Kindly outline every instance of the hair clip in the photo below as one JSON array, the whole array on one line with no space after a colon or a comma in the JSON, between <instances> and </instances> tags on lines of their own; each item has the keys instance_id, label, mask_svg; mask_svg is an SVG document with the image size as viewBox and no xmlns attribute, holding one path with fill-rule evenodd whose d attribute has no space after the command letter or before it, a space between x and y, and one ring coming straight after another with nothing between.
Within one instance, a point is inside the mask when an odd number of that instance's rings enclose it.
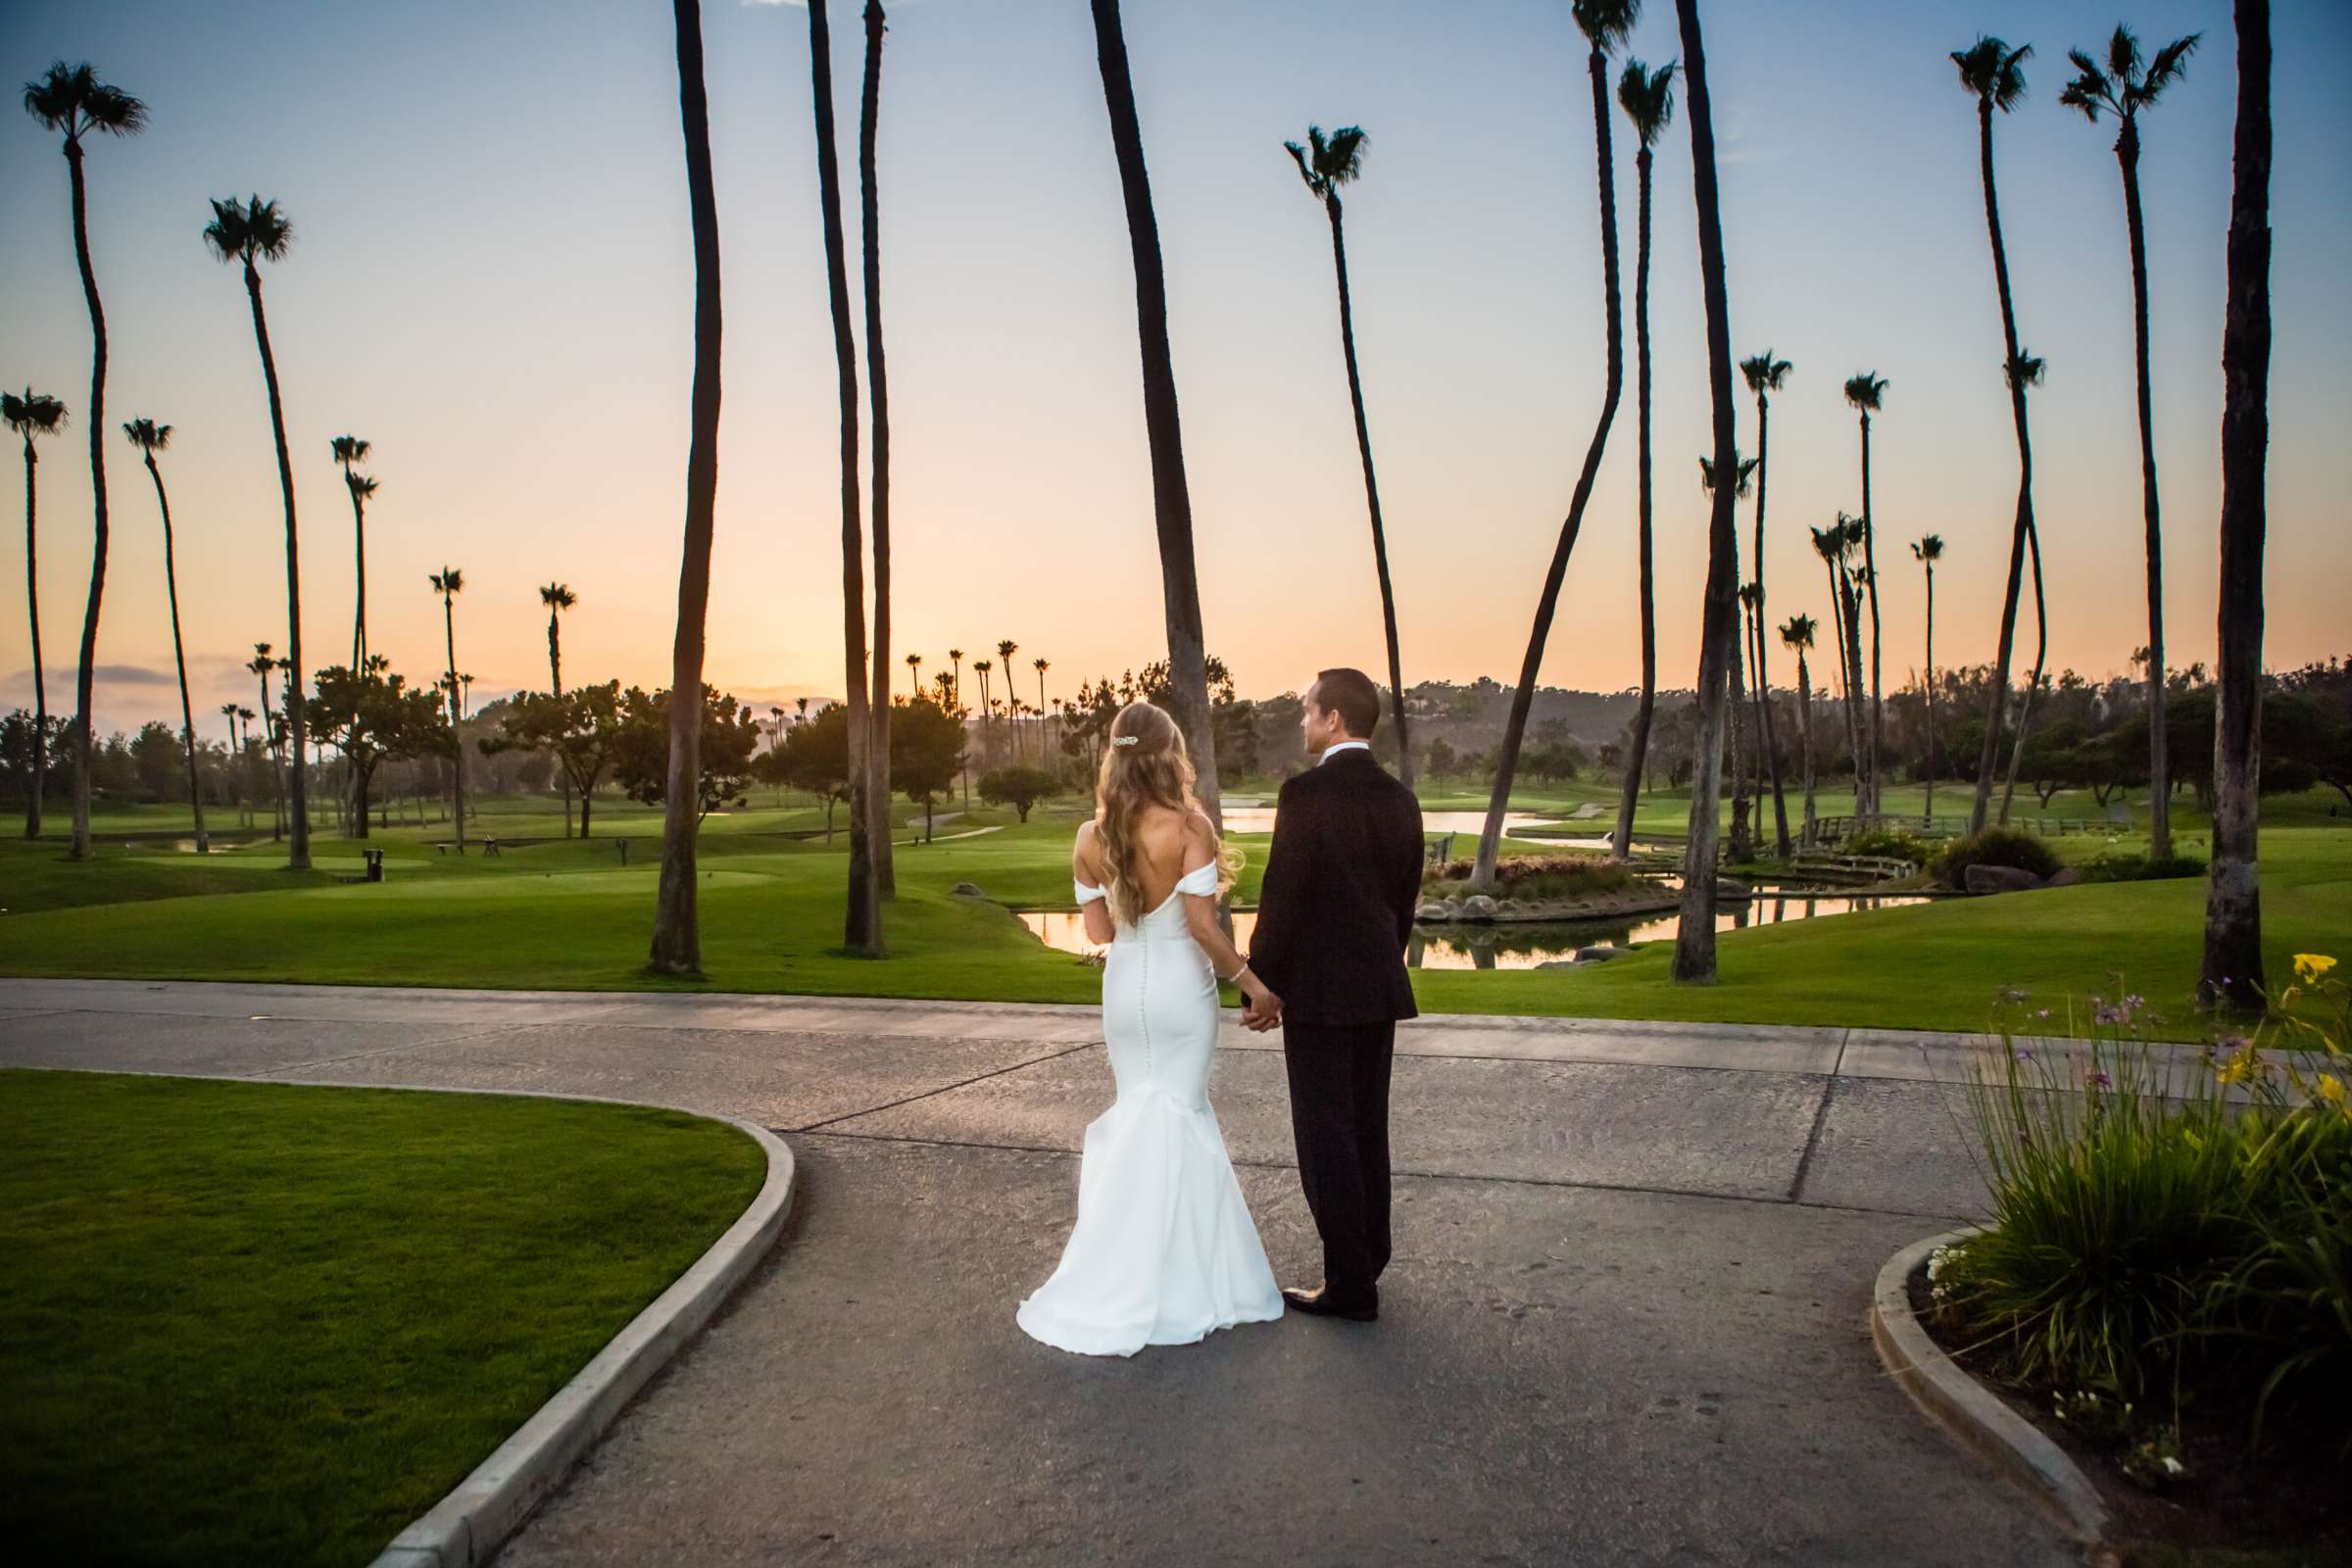
<instances>
[{"instance_id":1,"label":"hair clip","mask_svg":"<svg viewBox=\"0 0 2352 1568\"><path fill-rule=\"evenodd\" d=\"M1140 737L1134 735L1112 736L1111 743L1115 746L1134 746L1140 744Z\"/></svg>"}]
</instances>

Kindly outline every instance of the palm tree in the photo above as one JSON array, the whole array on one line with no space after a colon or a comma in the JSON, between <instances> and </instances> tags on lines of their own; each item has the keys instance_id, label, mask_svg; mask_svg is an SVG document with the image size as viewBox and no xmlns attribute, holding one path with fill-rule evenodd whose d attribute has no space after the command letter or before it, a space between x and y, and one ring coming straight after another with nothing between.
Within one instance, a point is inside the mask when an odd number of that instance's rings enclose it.
<instances>
[{"instance_id":1,"label":"palm tree","mask_svg":"<svg viewBox=\"0 0 2352 1568\"><path fill-rule=\"evenodd\" d=\"M1887 380L1872 370L1849 376L1843 386L1844 398L1859 415L1861 466L1862 514L1849 528L1850 542L1862 544L1866 571L1872 574L1874 586L1869 599L1871 627L1868 720L1856 728L1863 741L1854 751L1858 778L1866 775L1868 783L1861 793L1870 810L1877 811L1880 804L1880 759L1882 720L1878 605L1875 589L1875 541L1873 537L1870 440L1873 416L1882 410ZM1861 630L1858 622L1850 629L1855 661L1859 662Z\"/></svg>"},{"instance_id":2,"label":"palm tree","mask_svg":"<svg viewBox=\"0 0 2352 1568\"><path fill-rule=\"evenodd\" d=\"M2257 819L2260 752L2263 559L2267 527L2264 494L2271 336L2269 198L2273 144L2270 103L2272 50L2268 0L2234 0L2238 77L2223 357L2225 393L2222 432L2223 480L2214 827L2200 995L2208 1004L2259 1007L2263 994Z\"/></svg>"},{"instance_id":3,"label":"palm tree","mask_svg":"<svg viewBox=\"0 0 2352 1568\"><path fill-rule=\"evenodd\" d=\"M285 790L282 759L279 754L275 734L274 710L270 698L269 680L270 672L278 666L271 655L272 644L258 641L254 645L256 657L245 666L257 675L261 690L262 714L270 715L269 744L273 765L277 770L277 784L276 797L273 801L273 843L282 836L282 806Z\"/></svg>"},{"instance_id":4,"label":"palm tree","mask_svg":"<svg viewBox=\"0 0 2352 1568\"><path fill-rule=\"evenodd\" d=\"M1751 857L1749 771L1741 726L1741 710L1745 705L1740 656L1729 655L1730 707L1727 715L1731 777L1733 782L1732 817L1727 852L1736 862ZM1758 460L1742 459L1734 448L1736 477L1732 492L1736 503L1750 493ZM1698 459L1703 492L1713 496L1717 488L1717 473L1712 457L1702 456ZM1733 568L1737 571L1737 542L1735 538Z\"/></svg>"},{"instance_id":5,"label":"palm tree","mask_svg":"<svg viewBox=\"0 0 2352 1568\"><path fill-rule=\"evenodd\" d=\"M1769 393L1783 389L1792 367L1768 349L1740 363L1740 370L1756 399L1759 418L1759 443L1752 582L1756 590L1753 616L1752 646L1756 664L1754 687L1762 738L1761 749L1772 778L1778 853L1785 860L1790 853L1790 839L1770 702L1764 613L1764 536L1768 474L1768 420Z\"/></svg>"},{"instance_id":6,"label":"palm tree","mask_svg":"<svg viewBox=\"0 0 2352 1568\"><path fill-rule=\"evenodd\" d=\"M861 109L860 152L865 340L872 417L871 448L873 588L873 619L871 737L867 750L868 789L874 820L871 842L876 892L885 901L896 896L890 811L892 799L890 760L891 697L889 672L890 629L889 415L881 309L877 169L878 102L886 19L882 0L867 0L864 14L866 50Z\"/></svg>"},{"instance_id":7,"label":"palm tree","mask_svg":"<svg viewBox=\"0 0 2352 1568\"><path fill-rule=\"evenodd\" d=\"M1017 644L1008 639L1000 641L998 649L1005 695L1005 710L1007 725L1007 743L1017 756L1019 745L1019 731L1017 719L1018 701L1016 693L1014 657L1017 652Z\"/></svg>"},{"instance_id":8,"label":"palm tree","mask_svg":"<svg viewBox=\"0 0 2352 1568\"><path fill-rule=\"evenodd\" d=\"M1964 87L1978 98L1982 182L2004 338L2004 359L2020 459L2020 482L2002 613L1970 825L1973 834L1985 826L2006 704L2025 555L2034 525L2031 452L2025 398L2026 381L2017 371L2021 355L1999 216L1993 158L1993 114L2009 112L2025 95L2022 63L2033 54L2030 44L2013 50L1997 37L1982 36L1968 50L1951 52Z\"/></svg>"},{"instance_id":9,"label":"palm tree","mask_svg":"<svg viewBox=\"0 0 2352 1568\"><path fill-rule=\"evenodd\" d=\"M1045 677L1051 666L1046 659L1039 657L1033 661L1033 666L1038 676L1040 697L1036 711L1040 718L1039 731L1039 754L1041 762L1047 758L1047 738L1045 728L1045 715L1048 711Z\"/></svg>"},{"instance_id":10,"label":"palm tree","mask_svg":"<svg viewBox=\"0 0 2352 1568\"><path fill-rule=\"evenodd\" d=\"M1638 139L1638 252L1635 294L1635 323L1638 380L1638 552L1642 629L1642 682L1627 750L1625 781L1612 839L1612 855L1621 860L1630 855L1634 817L1644 774L1656 685L1654 584L1652 538L1651 376L1648 304L1653 143L1672 119L1674 62L1651 72L1639 60L1629 60L1619 83L1618 101L1636 128Z\"/></svg>"},{"instance_id":11,"label":"palm tree","mask_svg":"<svg viewBox=\"0 0 2352 1568\"><path fill-rule=\"evenodd\" d=\"M1204 630L1200 599L1189 490L1183 456L1180 412L1169 342L1166 287L1118 0L1089 0L1114 157L1119 174L1135 282L1145 418L1152 472L1155 529L1162 572L1163 610L1169 648L1170 703L1198 768L1198 797L1212 823L1221 823L1214 733L1208 697Z\"/></svg>"},{"instance_id":12,"label":"palm tree","mask_svg":"<svg viewBox=\"0 0 2352 1568\"><path fill-rule=\"evenodd\" d=\"M950 648L949 653L952 662L952 676L956 702L960 705L960 678L961 662L964 657L964 651L959 648Z\"/></svg>"},{"instance_id":13,"label":"palm tree","mask_svg":"<svg viewBox=\"0 0 2352 1568\"><path fill-rule=\"evenodd\" d=\"M454 599L465 587L462 570L445 565L440 572L428 574L431 588L444 599L449 709L456 759L454 773L457 850L461 856L465 853L466 837L466 755L460 724L465 715L462 685L454 651Z\"/></svg>"},{"instance_id":14,"label":"palm tree","mask_svg":"<svg viewBox=\"0 0 2352 1568\"><path fill-rule=\"evenodd\" d=\"M128 441L140 450L155 487L163 523L166 556L168 600L172 621L176 671L183 715L183 737L197 854L209 854L209 837L204 818L197 760L197 740L193 721L176 596L175 556L168 497L154 454L168 448L172 427L147 418L134 418L122 426Z\"/></svg>"},{"instance_id":15,"label":"palm tree","mask_svg":"<svg viewBox=\"0 0 2352 1568\"><path fill-rule=\"evenodd\" d=\"M564 583L552 582L541 587L539 593L543 605L549 609L548 637L551 670L551 694L557 697L563 696L560 668L560 615L576 605L576 595ZM560 784L565 817L565 839L570 839L572 832L572 810L569 772L560 765L556 770Z\"/></svg>"},{"instance_id":16,"label":"palm tree","mask_svg":"<svg viewBox=\"0 0 2352 1568\"><path fill-rule=\"evenodd\" d=\"M976 660L973 666L979 680L984 729L994 716L994 706L990 690L990 675L995 666L991 660Z\"/></svg>"},{"instance_id":17,"label":"palm tree","mask_svg":"<svg viewBox=\"0 0 2352 1568\"><path fill-rule=\"evenodd\" d=\"M352 670L364 672L366 654L365 620L366 599L366 577L364 502L375 495L376 481L357 473L353 465L367 461L371 451L371 442L347 434L330 439L330 456L341 467L354 509L356 592Z\"/></svg>"},{"instance_id":18,"label":"palm tree","mask_svg":"<svg viewBox=\"0 0 2352 1568\"><path fill-rule=\"evenodd\" d=\"M853 953L877 957L883 952L879 857L887 853L887 802L873 798L875 718L869 697L859 489L858 385L838 169L830 61L830 38L825 0L808 0L821 223L835 350L839 406L845 661L849 731L850 839L845 943Z\"/></svg>"},{"instance_id":19,"label":"palm tree","mask_svg":"<svg viewBox=\"0 0 2352 1568\"><path fill-rule=\"evenodd\" d=\"M1712 504L1698 676L1698 713L1681 910L1672 973L1679 982L1712 982L1716 972L1715 930L1718 792L1721 773L1737 580L1736 504L1732 486L1717 486ZM1720 474L1737 466L1727 282L1711 108L1696 0L1676 0L1688 87L1699 263L1704 303L1713 443L1711 466Z\"/></svg>"},{"instance_id":20,"label":"palm tree","mask_svg":"<svg viewBox=\"0 0 2352 1568\"><path fill-rule=\"evenodd\" d=\"M268 332L258 262L282 260L294 233L290 221L275 206L255 195L242 205L233 198L213 200L214 220L204 229L203 238L218 260L241 262L270 410L284 511L290 666L287 688L287 722L291 757L291 835L288 864L291 869L310 868L308 796L302 760L307 740L303 698L300 591L296 501L279 383Z\"/></svg>"},{"instance_id":21,"label":"palm tree","mask_svg":"<svg viewBox=\"0 0 2352 1568\"><path fill-rule=\"evenodd\" d=\"M1933 799L1936 773L1936 715L1933 647L1934 572L1944 549L1939 535L1930 533L1910 546L1912 554L1923 565L1926 584L1926 646L1925 684L1928 738L1926 767L1926 798L1923 813L1928 827L1933 828Z\"/></svg>"},{"instance_id":22,"label":"palm tree","mask_svg":"<svg viewBox=\"0 0 2352 1568\"><path fill-rule=\"evenodd\" d=\"M1840 611L1846 629L1843 650L1847 662L1842 678L1849 694L1847 722L1855 764L1855 817L1876 813L1878 798L1874 772L1866 771L1865 760L1870 744L1870 715L1862 658L1862 599L1869 568L1845 564L1863 534L1862 519L1840 513L1838 518L1841 566L1837 583Z\"/></svg>"},{"instance_id":23,"label":"palm tree","mask_svg":"<svg viewBox=\"0 0 2352 1568\"><path fill-rule=\"evenodd\" d=\"M1609 53L1626 40L1638 17L1642 0L1573 0L1572 18L1589 42L1588 63L1595 139L1606 353L1603 402L1539 598L1527 651L1495 755L1495 780L1471 880L1481 890L1492 890L1512 785L1559 591L1595 480L1622 391L1624 364L1612 149L1606 77Z\"/></svg>"},{"instance_id":24,"label":"palm tree","mask_svg":"<svg viewBox=\"0 0 2352 1568\"><path fill-rule=\"evenodd\" d=\"M1855 769L1856 814L1863 810L1865 787L1862 776L1862 748L1856 713L1856 688L1849 683L1852 664L1848 662L1852 647L1845 611L1850 585L1846 567L1851 543L1850 518L1840 511L1831 527L1809 529L1816 554L1824 561L1830 586L1842 721Z\"/></svg>"},{"instance_id":25,"label":"palm tree","mask_svg":"<svg viewBox=\"0 0 2352 1568\"><path fill-rule=\"evenodd\" d=\"M919 671L924 659L919 653L910 652L905 656L904 661L909 670L910 692L914 698L919 699L922 693Z\"/></svg>"},{"instance_id":26,"label":"palm tree","mask_svg":"<svg viewBox=\"0 0 2352 1568\"><path fill-rule=\"evenodd\" d=\"M48 394L35 394L28 385L21 397L14 393L0 394L0 418L23 439L25 469L25 517L27 591L35 699L30 783L24 837L29 840L41 836L44 777L47 769L45 681L42 671L37 588L35 437L55 434L67 422L66 405Z\"/></svg>"},{"instance_id":27,"label":"palm tree","mask_svg":"<svg viewBox=\"0 0 2352 1568\"><path fill-rule=\"evenodd\" d=\"M961 710L960 673L964 651L958 647L948 650L952 664L952 692L942 700L943 709ZM970 808L969 787L970 771L967 749L966 758L961 773L964 809L968 812Z\"/></svg>"},{"instance_id":28,"label":"palm tree","mask_svg":"<svg viewBox=\"0 0 2352 1568\"><path fill-rule=\"evenodd\" d=\"M2035 658L2020 703L2018 721L2012 742L1999 811L1999 822L2007 824L2035 698L2044 683L2047 647L2046 609L2037 525L2029 526L2027 539L2036 630ZM2018 386L2040 385L2045 371L2045 361L2022 352L2010 367L2009 379Z\"/></svg>"},{"instance_id":29,"label":"palm tree","mask_svg":"<svg viewBox=\"0 0 2352 1568\"><path fill-rule=\"evenodd\" d=\"M1785 621L1780 629L1780 639L1796 654L1804 799L1801 842L1808 850L1814 846L1816 835L1816 780L1810 702L1811 690L1805 653L1815 645L1816 625L1812 616L1797 614Z\"/></svg>"},{"instance_id":30,"label":"palm tree","mask_svg":"<svg viewBox=\"0 0 2352 1568\"><path fill-rule=\"evenodd\" d=\"M80 644L74 728L72 859L87 859L93 853L89 823L93 736L91 715L96 639L108 558L109 518L103 445L104 402L108 359L106 324L89 250L83 137L93 131L119 136L136 135L146 127L147 112L144 102L111 84L99 82L88 63L70 68L60 59L40 79L24 84L24 101L26 112L63 139L63 152L69 164L71 206L76 259L93 335L89 436L94 514L93 564Z\"/></svg>"},{"instance_id":31,"label":"palm tree","mask_svg":"<svg viewBox=\"0 0 2352 1568\"><path fill-rule=\"evenodd\" d=\"M1343 127L1327 138L1320 127L1310 125L1307 148L1296 142L1284 142L1308 191L1323 205L1331 227L1344 354L1370 518L1377 580L1381 594L1397 747L1397 777L1410 788L1412 781L1412 763L1407 729L1396 616L1372 453L1352 331L1352 311L1345 249L1341 187L1359 178L1369 135L1359 126Z\"/></svg>"},{"instance_id":32,"label":"palm tree","mask_svg":"<svg viewBox=\"0 0 2352 1568\"><path fill-rule=\"evenodd\" d=\"M2149 624L2150 856L2159 858L2171 856L2169 772L2166 746L2165 683L2159 494L2152 427L2147 271L2138 170L2140 143L2137 116L2184 73L2186 57L2197 47L2201 35L2192 33L2164 46L2144 68L2138 42L2128 27L2118 24L2110 40L2105 68L2083 50L2069 51L2079 76L2061 92L2060 103L2079 109L2094 124L2103 109L2116 117L2121 127L2114 148L2122 174L2132 283L2135 337L2135 387L2140 439Z\"/></svg>"}]
</instances>

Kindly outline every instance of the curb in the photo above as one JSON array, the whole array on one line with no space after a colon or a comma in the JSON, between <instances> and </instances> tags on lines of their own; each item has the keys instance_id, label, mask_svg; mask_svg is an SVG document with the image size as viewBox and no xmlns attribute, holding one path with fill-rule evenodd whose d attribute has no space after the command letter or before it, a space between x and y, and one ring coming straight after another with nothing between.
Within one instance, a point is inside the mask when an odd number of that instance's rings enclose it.
<instances>
[{"instance_id":1,"label":"curb","mask_svg":"<svg viewBox=\"0 0 2352 1568\"><path fill-rule=\"evenodd\" d=\"M1898 1251L1880 1269L1868 1317L1872 1341L1887 1371L1929 1417L2026 1490L2078 1544L2093 1548L2102 1543L2108 1524L2108 1509L2091 1482L2059 1446L1983 1387L1934 1343L1911 1310L1908 1279L1936 1248L1959 1243L1979 1233L1973 1226L1926 1238Z\"/></svg>"},{"instance_id":2,"label":"curb","mask_svg":"<svg viewBox=\"0 0 2352 1568\"><path fill-rule=\"evenodd\" d=\"M781 1233L793 1197L795 1162L789 1148L766 1129L735 1117L710 1117L737 1127L764 1149L768 1161L765 1181L751 1204L716 1242L441 1501L399 1533L370 1568L472 1568L489 1560L658 1370L700 1332L745 1275L766 1254Z\"/></svg>"}]
</instances>

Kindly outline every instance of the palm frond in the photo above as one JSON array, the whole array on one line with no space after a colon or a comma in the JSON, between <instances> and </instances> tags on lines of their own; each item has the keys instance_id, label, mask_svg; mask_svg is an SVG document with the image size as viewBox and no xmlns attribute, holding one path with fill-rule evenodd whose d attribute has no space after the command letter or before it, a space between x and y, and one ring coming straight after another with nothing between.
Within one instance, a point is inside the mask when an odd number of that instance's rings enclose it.
<instances>
[{"instance_id":1,"label":"palm frond","mask_svg":"<svg viewBox=\"0 0 2352 1568\"><path fill-rule=\"evenodd\" d=\"M1605 56L1626 41L1641 13L1641 0L1572 0L1571 13L1576 24L1588 39L1593 51Z\"/></svg>"},{"instance_id":2,"label":"palm frond","mask_svg":"<svg viewBox=\"0 0 2352 1568\"><path fill-rule=\"evenodd\" d=\"M1848 403L1867 414L1881 409L1884 394L1889 382L1873 371L1865 371L1847 378L1843 386L1843 395Z\"/></svg>"},{"instance_id":3,"label":"palm frond","mask_svg":"<svg viewBox=\"0 0 2352 1568\"><path fill-rule=\"evenodd\" d=\"M355 497L364 500L371 498L376 494L380 484L374 477L353 472L347 475L347 486Z\"/></svg>"},{"instance_id":4,"label":"palm frond","mask_svg":"<svg viewBox=\"0 0 2352 1568\"><path fill-rule=\"evenodd\" d=\"M136 135L146 127L148 113L144 102L111 84L98 81L89 63L70 67L62 60L54 61L42 77L24 84L23 101L28 114L72 142L93 129L120 136Z\"/></svg>"},{"instance_id":5,"label":"palm frond","mask_svg":"<svg viewBox=\"0 0 2352 1568\"><path fill-rule=\"evenodd\" d=\"M1678 64L1672 61L1650 73L1640 60L1629 60L1619 81L1618 98L1621 107L1635 125L1642 147L1649 147L1672 120L1674 102L1672 89Z\"/></svg>"},{"instance_id":6,"label":"palm frond","mask_svg":"<svg viewBox=\"0 0 2352 1568\"><path fill-rule=\"evenodd\" d=\"M132 444L147 452L168 449L172 427L168 424L159 425L151 418L141 417L125 421L122 426L125 437Z\"/></svg>"},{"instance_id":7,"label":"palm frond","mask_svg":"<svg viewBox=\"0 0 2352 1568\"><path fill-rule=\"evenodd\" d=\"M1360 176L1363 157L1368 149L1369 135L1361 127L1351 125L1333 132L1318 152L1317 167L1328 182L1334 186L1351 182Z\"/></svg>"},{"instance_id":8,"label":"palm frond","mask_svg":"<svg viewBox=\"0 0 2352 1568\"><path fill-rule=\"evenodd\" d=\"M2185 62L2201 42L2201 33L2192 33L2167 45L2157 53L2137 90L2138 103L2154 102L2163 91L2185 74Z\"/></svg>"},{"instance_id":9,"label":"palm frond","mask_svg":"<svg viewBox=\"0 0 2352 1568\"><path fill-rule=\"evenodd\" d=\"M2013 384L2022 382L2025 386L2041 385L2046 366L2045 360L2031 355L2022 350L2009 364L2007 373Z\"/></svg>"},{"instance_id":10,"label":"palm frond","mask_svg":"<svg viewBox=\"0 0 2352 1568\"><path fill-rule=\"evenodd\" d=\"M52 395L35 393L28 385L22 394L0 392L0 418L13 431L28 440L35 435L53 434L68 422L67 405Z\"/></svg>"},{"instance_id":11,"label":"palm frond","mask_svg":"<svg viewBox=\"0 0 2352 1568\"><path fill-rule=\"evenodd\" d=\"M2108 73L2119 82L2128 83L2138 77L2142 59L2137 39L2128 25L2119 23L2110 37L2108 51Z\"/></svg>"},{"instance_id":12,"label":"palm frond","mask_svg":"<svg viewBox=\"0 0 2352 1568\"><path fill-rule=\"evenodd\" d=\"M1282 144L1297 164L1301 178L1309 190L1319 198L1324 195L1323 184L1306 150L1297 142L1287 141Z\"/></svg>"},{"instance_id":13,"label":"palm frond","mask_svg":"<svg viewBox=\"0 0 2352 1568\"><path fill-rule=\"evenodd\" d=\"M1784 643L1792 649L1803 650L1813 647L1818 625L1812 616L1801 614L1790 616L1780 628L1780 635Z\"/></svg>"}]
</instances>

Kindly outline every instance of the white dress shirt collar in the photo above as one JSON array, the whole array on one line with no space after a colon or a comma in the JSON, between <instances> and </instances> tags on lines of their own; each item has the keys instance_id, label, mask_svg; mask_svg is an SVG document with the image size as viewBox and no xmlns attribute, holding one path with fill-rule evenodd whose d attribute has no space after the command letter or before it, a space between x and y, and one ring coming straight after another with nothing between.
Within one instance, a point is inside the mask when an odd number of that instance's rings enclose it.
<instances>
[{"instance_id":1,"label":"white dress shirt collar","mask_svg":"<svg viewBox=\"0 0 2352 1568\"><path fill-rule=\"evenodd\" d=\"M1369 743L1360 740L1348 739L1329 744L1324 750L1318 761L1318 766L1345 752L1351 750L1369 751Z\"/></svg>"}]
</instances>

